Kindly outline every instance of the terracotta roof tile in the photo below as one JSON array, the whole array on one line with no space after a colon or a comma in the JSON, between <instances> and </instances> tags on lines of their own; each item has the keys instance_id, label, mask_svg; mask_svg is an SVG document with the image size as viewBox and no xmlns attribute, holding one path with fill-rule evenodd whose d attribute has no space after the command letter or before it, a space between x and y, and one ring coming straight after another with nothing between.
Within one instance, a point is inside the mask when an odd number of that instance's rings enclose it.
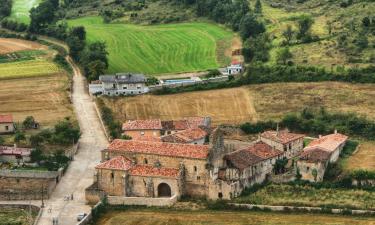
<instances>
[{"instance_id":1,"label":"terracotta roof tile","mask_svg":"<svg viewBox=\"0 0 375 225\"><path fill-rule=\"evenodd\" d=\"M117 156L96 166L95 168L98 169L102 169L121 170L128 170L132 167L132 163L131 160L125 157L121 156Z\"/></svg>"},{"instance_id":2,"label":"terracotta roof tile","mask_svg":"<svg viewBox=\"0 0 375 225\"><path fill-rule=\"evenodd\" d=\"M135 141L140 141L155 142L162 142L162 139L160 137L150 136L136 136L131 139Z\"/></svg>"},{"instance_id":3,"label":"terracotta roof tile","mask_svg":"<svg viewBox=\"0 0 375 225\"><path fill-rule=\"evenodd\" d=\"M207 132L199 128L192 128L194 129L189 129L185 130L172 134L161 137L161 138L164 142L179 143L188 143L205 138L205 137L207 134Z\"/></svg>"},{"instance_id":4,"label":"terracotta roof tile","mask_svg":"<svg viewBox=\"0 0 375 225\"><path fill-rule=\"evenodd\" d=\"M187 117L183 119L188 122L189 126L189 128L198 128L200 126L206 126L209 124L206 124L206 120L209 118L206 117Z\"/></svg>"},{"instance_id":5,"label":"terracotta roof tile","mask_svg":"<svg viewBox=\"0 0 375 225\"><path fill-rule=\"evenodd\" d=\"M326 151L325 150L318 147L316 147L306 150L303 151L300 156L300 160L310 162L324 162L329 160L331 153Z\"/></svg>"},{"instance_id":6,"label":"terracotta roof tile","mask_svg":"<svg viewBox=\"0 0 375 225\"><path fill-rule=\"evenodd\" d=\"M189 125L187 121L185 120L172 120L170 121L162 121L162 126L164 130L184 130L189 128Z\"/></svg>"},{"instance_id":7,"label":"terracotta roof tile","mask_svg":"<svg viewBox=\"0 0 375 225\"><path fill-rule=\"evenodd\" d=\"M243 150L238 150L234 152L227 154L224 158L230 162L233 166L241 170L254 165L264 160L246 149L241 149Z\"/></svg>"},{"instance_id":8,"label":"terracotta roof tile","mask_svg":"<svg viewBox=\"0 0 375 225\"><path fill-rule=\"evenodd\" d=\"M261 134L261 137L272 140L279 143L286 144L292 141L305 137L305 135L301 134L290 133L289 131L285 130L277 132L278 131L267 131Z\"/></svg>"},{"instance_id":9,"label":"terracotta roof tile","mask_svg":"<svg viewBox=\"0 0 375 225\"><path fill-rule=\"evenodd\" d=\"M162 130L161 120L159 119L150 119L148 120L130 120L124 123L122 127L123 131L132 130Z\"/></svg>"},{"instance_id":10,"label":"terracotta roof tile","mask_svg":"<svg viewBox=\"0 0 375 225\"><path fill-rule=\"evenodd\" d=\"M348 137L348 136L339 133L335 133L333 134L327 135L320 138L314 140L310 142L308 146L304 149L309 149L313 147L318 147L327 151L332 152L336 150L339 146L347 141Z\"/></svg>"},{"instance_id":11,"label":"terracotta roof tile","mask_svg":"<svg viewBox=\"0 0 375 225\"><path fill-rule=\"evenodd\" d=\"M162 142L151 142L137 141L129 140L131 141L116 139L108 146L107 151L118 151L134 153L139 153L161 155L174 157L191 158L206 159L208 155L209 151L209 146L205 145L200 145L182 144Z\"/></svg>"},{"instance_id":12,"label":"terracotta roof tile","mask_svg":"<svg viewBox=\"0 0 375 225\"><path fill-rule=\"evenodd\" d=\"M179 171L178 169L170 168L159 168L151 166L143 165L136 165L129 170L129 174L135 176L145 176L150 177L148 176L154 177L152 176L159 177L170 177L177 178L179 175Z\"/></svg>"},{"instance_id":13,"label":"terracotta roof tile","mask_svg":"<svg viewBox=\"0 0 375 225\"><path fill-rule=\"evenodd\" d=\"M248 147L247 150L251 152L261 158L264 159L274 158L275 157L283 154L283 152L273 148L273 147L263 142L260 141Z\"/></svg>"},{"instance_id":14,"label":"terracotta roof tile","mask_svg":"<svg viewBox=\"0 0 375 225\"><path fill-rule=\"evenodd\" d=\"M10 115L0 115L0 123L13 123L13 116L9 114Z\"/></svg>"}]
</instances>

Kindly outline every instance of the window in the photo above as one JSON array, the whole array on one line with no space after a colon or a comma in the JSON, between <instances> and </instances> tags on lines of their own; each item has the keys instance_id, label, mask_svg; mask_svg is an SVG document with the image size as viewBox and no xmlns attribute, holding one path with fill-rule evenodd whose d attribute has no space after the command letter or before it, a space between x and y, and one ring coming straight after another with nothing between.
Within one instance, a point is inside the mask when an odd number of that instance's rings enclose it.
<instances>
[{"instance_id":1,"label":"window","mask_svg":"<svg viewBox=\"0 0 375 225\"><path fill-rule=\"evenodd\" d=\"M8 131L9 130L9 126L5 126L5 130Z\"/></svg>"},{"instance_id":2,"label":"window","mask_svg":"<svg viewBox=\"0 0 375 225\"><path fill-rule=\"evenodd\" d=\"M126 90L127 88L127 86L124 86L123 89Z\"/></svg>"},{"instance_id":3,"label":"window","mask_svg":"<svg viewBox=\"0 0 375 225\"><path fill-rule=\"evenodd\" d=\"M291 149L292 148L292 144L289 144L289 149Z\"/></svg>"},{"instance_id":4,"label":"window","mask_svg":"<svg viewBox=\"0 0 375 225\"><path fill-rule=\"evenodd\" d=\"M116 84L113 84L113 88L115 89L116 88Z\"/></svg>"},{"instance_id":5,"label":"window","mask_svg":"<svg viewBox=\"0 0 375 225\"><path fill-rule=\"evenodd\" d=\"M197 176L197 180L199 181L200 180L200 176Z\"/></svg>"},{"instance_id":6,"label":"window","mask_svg":"<svg viewBox=\"0 0 375 225\"><path fill-rule=\"evenodd\" d=\"M110 95L110 92L106 93L109 95Z\"/></svg>"},{"instance_id":7,"label":"window","mask_svg":"<svg viewBox=\"0 0 375 225\"><path fill-rule=\"evenodd\" d=\"M218 194L218 198L222 199L223 197L223 196L222 192L219 192Z\"/></svg>"},{"instance_id":8,"label":"window","mask_svg":"<svg viewBox=\"0 0 375 225\"><path fill-rule=\"evenodd\" d=\"M198 167L194 166L194 172L197 172L197 168Z\"/></svg>"},{"instance_id":9,"label":"window","mask_svg":"<svg viewBox=\"0 0 375 225\"><path fill-rule=\"evenodd\" d=\"M144 162L144 164L148 164L148 161L145 157Z\"/></svg>"},{"instance_id":10,"label":"window","mask_svg":"<svg viewBox=\"0 0 375 225\"><path fill-rule=\"evenodd\" d=\"M287 146L284 145L284 151L287 151Z\"/></svg>"},{"instance_id":11,"label":"window","mask_svg":"<svg viewBox=\"0 0 375 225\"><path fill-rule=\"evenodd\" d=\"M145 132L143 131L140 132L141 136L144 136Z\"/></svg>"},{"instance_id":12,"label":"window","mask_svg":"<svg viewBox=\"0 0 375 225\"><path fill-rule=\"evenodd\" d=\"M137 89L141 89L141 87L137 87Z\"/></svg>"},{"instance_id":13,"label":"window","mask_svg":"<svg viewBox=\"0 0 375 225\"><path fill-rule=\"evenodd\" d=\"M168 131L167 134L171 134L171 131Z\"/></svg>"},{"instance_id":14,"label":"window","mask_svg":"<svg viewBox=\"0 0 375 225\"><path fill-rule=\"evenodd\" d=\"M306 167L306 169L308 172L310 168L308 167Z\"/></svg>"},{"instance_id":15,"label":"window","mask_svg":"<svg viewBox=\"0 0 375 225\"><path fill-rule=\"evenodd\" d=\"M140 94L143 92L139 91L139 95Z\"/></svg>"},{"instance_id":16,"label":"window","mask_svg":"<svg viewBox=\"0 0 375 225\"><path fill-rule=\"evenodd\" d=\"M114 174L115 173L111 172L111 180L115 179L114 178Z\"/></svg>"}]
</instances>

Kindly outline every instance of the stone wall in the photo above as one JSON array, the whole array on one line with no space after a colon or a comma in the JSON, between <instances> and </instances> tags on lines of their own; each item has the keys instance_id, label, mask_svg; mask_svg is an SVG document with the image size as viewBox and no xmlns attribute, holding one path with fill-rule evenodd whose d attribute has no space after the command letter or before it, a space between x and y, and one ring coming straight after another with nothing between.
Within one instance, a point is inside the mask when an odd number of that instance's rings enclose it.
<instances>
[{"instance_id":1,"label":"stone wall","mask_svg":"<svg viewBox=\"0 0 375 225\"><path fill-rule=\"evenodd\" d=\"M92 204L90 205L96 204L102 200L106 195L106 193L98 188L98 184L96 182L92 184L92 185L85 189L85 197L87 204Z\"/></svg>"},{"instance_id":2,"label":"stone wall","mask_svg":"<svg viewBox=\"0 0 375 225\"><path fill-rule=\"evenodd\" d=\"M327 163L318 162L316 163L311 162L307 162L303 160L299 160L298 162L297 160L297 166L302 177L301 178L301 179L306 180L313 182L318 182L323 181L324 174L327 166ZM318 171L317 172L316 180L315 177L313 175L313 170L314 170Z\"/></svg>"},{"instance_id":3,"label":"stone wall","mask_svg":"<svg viewBox=\"0 0 375 225\"><path fill-rule=\"evenodd\" d=\"M177 196L173 196L170 198L157 198L137 197L124 197L112 196L108 196L108 204L113 205L136 205L155 206L171 206L177 202L178 198Z\"/></svg>"}]
</instances>

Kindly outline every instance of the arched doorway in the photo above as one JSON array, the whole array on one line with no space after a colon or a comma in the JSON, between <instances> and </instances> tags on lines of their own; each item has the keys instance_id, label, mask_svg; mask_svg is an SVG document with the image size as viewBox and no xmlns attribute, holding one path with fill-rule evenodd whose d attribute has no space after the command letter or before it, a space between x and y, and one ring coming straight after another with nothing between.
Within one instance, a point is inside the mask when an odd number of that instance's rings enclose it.
<instances>
[{"instance_id":1,"label":"arched doorway","mask_svg":"<svg viewBox=\"0 0 375 225\"><path fill-rule=\"evenodd\" d=\"M162 183L158 185L158 197L171 197L171 189L169 185L165 183Z\"/></svg>"}]
</instances>

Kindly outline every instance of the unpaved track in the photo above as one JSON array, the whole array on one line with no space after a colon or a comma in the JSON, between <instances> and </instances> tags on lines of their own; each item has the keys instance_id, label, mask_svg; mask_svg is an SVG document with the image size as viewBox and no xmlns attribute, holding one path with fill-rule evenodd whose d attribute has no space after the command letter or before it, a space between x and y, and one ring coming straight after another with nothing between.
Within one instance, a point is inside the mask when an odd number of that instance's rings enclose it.
<instances>
[{"instance_id":1,"label":"unpaved track","mask_svg":"<svg viewBox=\"0 0 375 225\"><path fill-rule=\"evenodd\" d=\"M100 151L108 144L103 131L94 107L94 104L85 90L85 80L76 66L69 60L72 65L74 70L73 85L73 104L80 126L82 134L80 141L80 147L78 153L74 158L67 171L57 186L49 200L46 202L46 206L38 225L51 225L53 217L59 217L59 225L72 225L76 224L76 217L78 213L83 212L88 213L91 209L85 202L85 188L92 184L93 180L94 170L95 165L100 162ZM64 201L64 197L73 193L74 201ZM52 208L52 213L48 212L48 208Z\"/></svg>"}]
</instances>

